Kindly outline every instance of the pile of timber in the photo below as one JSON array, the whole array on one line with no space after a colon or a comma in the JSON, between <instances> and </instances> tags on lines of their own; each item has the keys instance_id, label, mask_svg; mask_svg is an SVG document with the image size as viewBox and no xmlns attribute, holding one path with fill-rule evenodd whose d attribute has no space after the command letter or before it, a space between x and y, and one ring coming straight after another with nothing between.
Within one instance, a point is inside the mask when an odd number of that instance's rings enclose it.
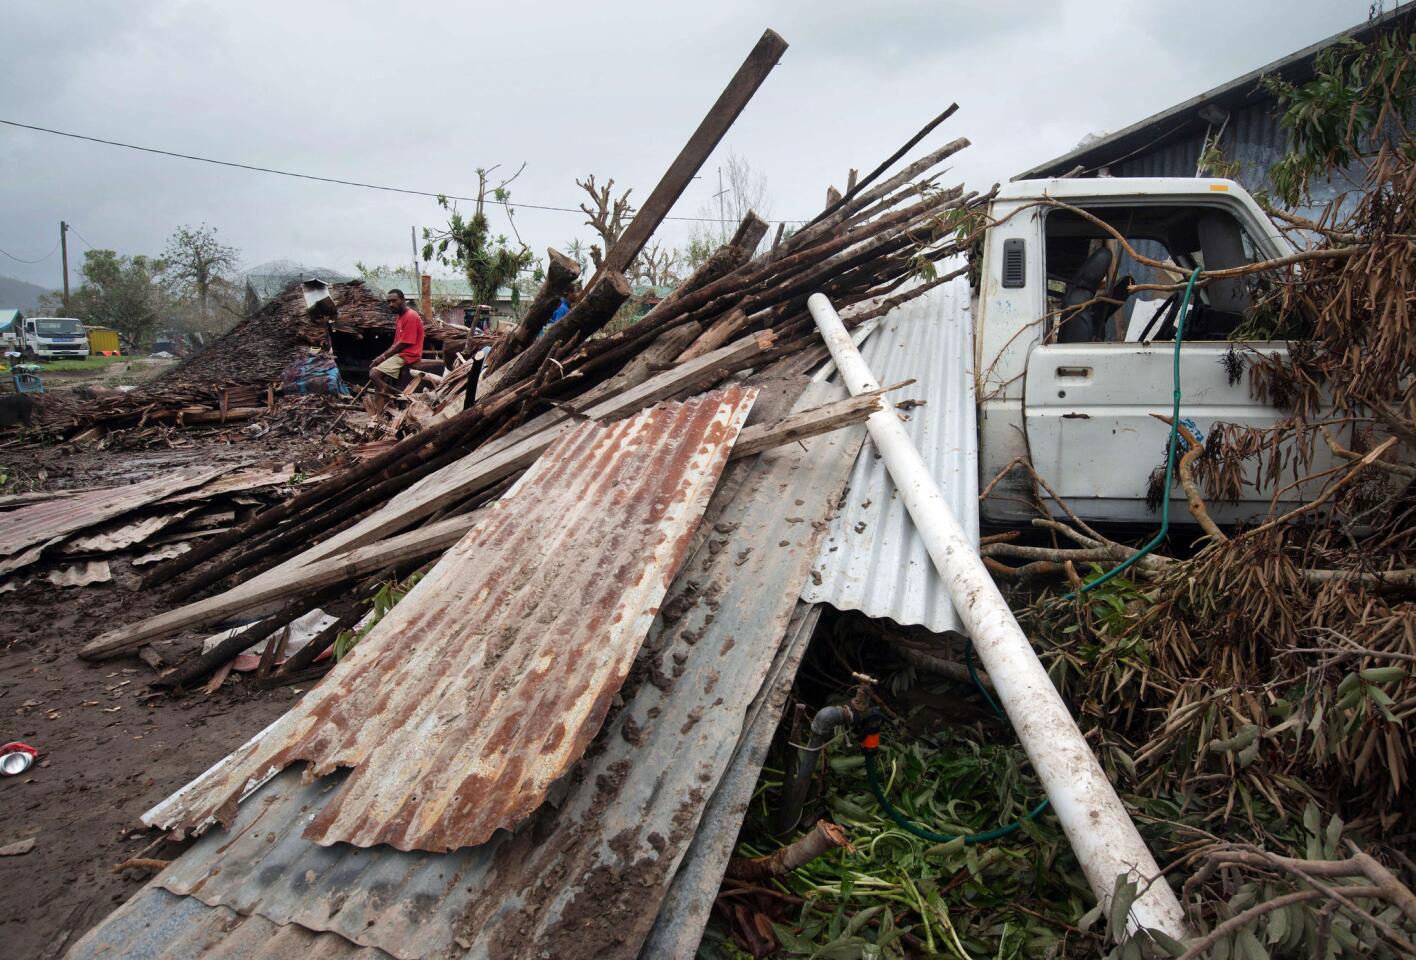
<instances>
[{"instance_id":1,"label":"pile of timber","mask_svg":"<svg viewBox=\"0 0 1416 960\"><path fill-rule=\"evenodd\" d=\"M83 657L106 658L137 648L154 636L212 623L278 600L313 610L324 591L356 579L404 574L437 557L471 527L471 511L499 496L562 431L579 419L619 419L666 400L687 398L757 371L806 371L827 357L805 306L810 293L824 292L854 327L964 272L941 269L921 280L921 264L955 263L974 240L949 226L993 195L937 186L940 165L969 143L955 138L894 169L909 152L957 110L952 104L864 177L850 170L844 190L828 189L825 210L788 237L780 223L770 242L768 223L750 212L729 242L635 324L613 334L596 336L631 294L625 272L780 55L785 44L769 30L643 205L570 311L541 337L535 335L574 278L573 265L552 250L546 280L516 329L483 361L467 360L449 373L428 404L431 414L418 430L326 480L154 569L145 585L165 589L178 610L141 625L113 630L84 646ZM784 422L751 427L733 455L800 436L799 424ZM835 429L870 412L848 406L812 413L817 429ZM480 367L475 398L468 398L465 386L474 367Z\"/></svg>"},{"instance_id":2,"label":"pile of timber","mask_svg":"<svg viewBox=\"0 0 1416 960\"><path fill-rule=\"evenodd\" d=\"M273 408L286 392L281 382L292 365L315 357L336 363L335 333L369 341L374 355L391 343L393 319L383 299L358 280L329 286L334 311L309 309L300 283L295 283L207 347L148 382L132 390L92 388L88 399L77 403L60 394L46 395L38 400L37 421L46 434L93 439L104 432L160 425L192 426L240 422L257 417ZM465 331L432 322L427 331L429 349L440 349L445 336L465 335Z\"/></svg>"}]
</instances>

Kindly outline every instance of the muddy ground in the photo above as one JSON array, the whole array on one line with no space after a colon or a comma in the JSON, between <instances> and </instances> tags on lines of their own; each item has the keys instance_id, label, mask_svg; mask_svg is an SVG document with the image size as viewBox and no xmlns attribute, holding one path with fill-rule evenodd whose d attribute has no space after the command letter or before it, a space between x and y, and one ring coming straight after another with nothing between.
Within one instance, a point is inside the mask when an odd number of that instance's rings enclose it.
<instances>
[{"instance_id":1,"label":"muddy ground","mask_svg":"<svg viewBox=\"0 0 1416 960\"><path fill-rule=\"evenodd\" d=\"M308 685L261 690L236 673L214 694L149 697L147 683L156 673L134 657L90 664L75 657L78 646L115 622L129 621L162 609L156 597L131 594L111 586L98 586L25 597L5 595L0 630L0 741L19 740L40 749L39 762L23 775L0 778L0 846L34 838L34 849L22 855L0 857L0 954L8 958L54 958L152 876L144 870L115 874L113 866L137 856L171 856L162 850L144 853L159 835L138 826L139 815L246 740L293 704ZM199 642L192 635L156 646L166 660L174 660Z\"/></svg>"},{"instance_id":2,"label":"muddy ground","mask_svg":"<svg viewBox=\"0 0 1416 960\"><path fill-rule=\"evenodd\" d=\"M0 596L0 743L18 740L39 748L39 762L23 775L0 778L0 848L33 838L33 850L0 858L0 958L55 958L151 877L151 871L114 872L114 866L132 857L171 857L171 843L150 849L159 835L138 826L139 815L227 754L294 704L308 684L260 690L245 676L234 673L216 693L150 696L149 684L157 672L134 656L94 664L77 659L77 648L106 629L159 612L168 606L159 594L125 590L136 578L118 578L111 584L66 589L36 582ZM321 439L333 413L310 419L283 418L296 426L250 440L223 430L183 430L173 435L175 443L125 450L122 436L113 437L114 448L86 449L71 444L0 446L0 468L11 478L3 493L125 484L190 465L302 463L329 446ZM198 648L202 634L194 632L154 645L167 663L176 663Z\"/></svg>"}]
</instances>

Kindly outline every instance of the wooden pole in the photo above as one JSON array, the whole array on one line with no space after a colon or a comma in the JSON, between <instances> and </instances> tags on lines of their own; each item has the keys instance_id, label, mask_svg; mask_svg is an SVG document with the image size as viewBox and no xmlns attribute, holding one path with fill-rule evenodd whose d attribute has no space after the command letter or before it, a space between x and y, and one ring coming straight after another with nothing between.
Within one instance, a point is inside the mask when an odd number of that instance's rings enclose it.
<instances>
[{"instance_id":1,"label":"wooden pole","mask_svg":"<svg viewBox=\"0 0 1416 960\"><path fill-rule=\"evenodd\" d=\"M644 202L633 220L606 254L599 273L622 273L628 269L670 210L789 46L778 34L769 29L762 36L657 185Z\"/></svg>"},{"instance_id":2,"label":"wooden pole","mask_svg":"<svg viewBox=\"0 0 1416 960\"><path fill-rule=\"evenodd\" d=\"M554 313L562 297L570 290L580 273L580 265L561 252L552 248L547 250L547 269L542 286L517 325L508 336L498 343L486 361L484 370L489 373L501 366L506 359L520 352L534 340L537 334Z\"/></svg>"},{"instance_id":3,"label":"wooden pole","mask_svg":"<svg viewBox=\"0 0 1416 960\"><path fill-rule=\"evenodd\" d=\"M63 303L66 315L69 311L70 299L70 287L67 248L67 223L61 220L60 224L62 259L63 281Z\"/></svg>"},{"instance_id":4,"label":"wooden pole","mask_svg":"<svg viewBox=\"0 0 1416 960\"><path fill-rule=\"evenodd\" d=\"M495 391L508 384L515 383L539 370L553 349L577 333L589 334L597 330L612 318L617 310L630 297L630 288L623 274L616 271L601 274L599 280L589 287L564 317L547 331L546 335L531 342L529 346L488 379L487 390Z\"/></svg>"},{"instance_id":5,"label":"wooden pole","mask_svg":"<svg viewBox=\"0 0 1416 960\"><path fill-rule=\"evenodd\" d=\"M432 310L431 276L425 273L420 276L420 301L422 317L425 324L430 322Z\"/></svg>"}]
</instances>

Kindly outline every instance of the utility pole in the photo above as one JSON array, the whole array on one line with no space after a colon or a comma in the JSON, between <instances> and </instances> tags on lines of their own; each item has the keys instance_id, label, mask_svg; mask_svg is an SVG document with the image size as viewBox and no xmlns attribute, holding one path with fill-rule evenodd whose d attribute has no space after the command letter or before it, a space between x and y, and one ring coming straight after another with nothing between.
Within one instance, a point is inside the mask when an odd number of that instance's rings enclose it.
<instances>
[{"instance_id":1,"label":"utility pole","mask_svg":"<svg viewBox=\"0 0 1416 960\"><path fill-rule=\"evenodd\" d=\"M410 239L412 247L412 270L411 275L413 284L417 286L420 282L420 274L418 252L416 233L416 226L410 225Z\"/></svg>"},{"instance_id":2,"label":"utility pole","mask_svg":"<svg viewBox=\"0 0 1416 960\"><path fill-rule=\"evenodd\" d=\"M718 189L717 197L719 202L720 214L719 220L721 236L721 242L726 241L727 233L727 228L723 198L725 193L723 186L721 165L718 165L717 170L719 191Z\"/></svg>"},{"instance_id":3,"label":"utility pole","mask_svg":"<svg viewBox=\"0 0 1416 960\"><path fill-rule=\"evenodd\" d=\"M65 313L69 313L70 294L69 275L67 249L67 223L61 220L60 226L63 276L63 301Z\"/></svg>"}]
</instances>

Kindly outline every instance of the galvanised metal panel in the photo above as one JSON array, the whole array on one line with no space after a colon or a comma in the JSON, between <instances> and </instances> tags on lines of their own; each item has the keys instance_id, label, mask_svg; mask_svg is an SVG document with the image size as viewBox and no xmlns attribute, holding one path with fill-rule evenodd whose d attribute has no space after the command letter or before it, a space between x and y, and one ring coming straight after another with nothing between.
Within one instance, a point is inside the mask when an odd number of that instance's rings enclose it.
<instances>
[{"instance_id":1,"label":"galvanised metal panel","mask_svg":"<svg viewBox=\"0 0 1416 960\"><path fill-rule=\"evenodd\" d=\"M5 536L0 541L0 557L11 557L42 544L53 543L72 533L96 525L177 492L202 485L230 468L164 474L127 486L96 489L22 506L4 513Z\"/></svg>"},{"instance_id":2,"label":"galvanised metal panel","mask_svg":"<svg viewBox=\"0 0 1416 960\"><path fill-rule=\"evenodd\" d=\"M245 913L337 933L403 958L461 953L471 957L635 957L653 922L665 892L742 735L750 706L772 669L831 506L838 495L865 431L858 427L779 448L730 466L705 516L698 546L676 579L604 727L577 766L554 787L549 800L511 835L503 832L478 847L442 854L312 843L301 835L340 788L343 771L306 785L288 769L243 802L229 831L211 830L157 879L165 888ZM799 410L841 397L841 389L817 383L798 402Z\"/></svg>"},{"instance_id":3,"label":"galvanised metal panel","mask_svg":"<svg viewBox=\"0 0 1416 960\"><path fill-rule=\"evenodd\" d=\"M578 760L610 709L673 578L687 556L695 531L757 392L736 385L680 403L661 404L615 424L581 423L550 448L320 685L262 736L190 784L164 806L156 825L196 831L215 817L229 824L248 785L303 759L315 777L349 766L354 772L303 834L315 842L447 851L483 843L498 829L512 827L540 805L550 785Z\"/></svg>"},{"instance_id":4,"label":"galvanised metal panel","mask_svg":"<svg viewBox=\"0 0 1416 960\"><path fill-rule=\"evenodd\" d=\"M67 554L91 552L110 553L122 550L142 542L168 526L184 518L199 508L194 506L128 521L119 520L105 524L97 530L74 537L61 547L61 552Z\"/></svg>"},{"instance_id":5,"label":"galvanised metal panel","mask_svg":"<svg viewBox=\"0 0 1416 960\"><path fill-rule=\"evenodd\" d=\"M972 328L967 280L962 276L892 310L882 318L880 327L860 349L877 380L886 387L913 378L916 383L886 396L894 405L908 399L924 403L898 412L956 517L973 540L978 538L978 446L974 392ZM802 600L889 619L905 625L919 624L934 632L963 630L945 588L873 444L867 439L852 470L844 503L832 520L809 581L803 586Z\"/></svg>"},{"instance_id":6,"label":"galvanised metal panel","mask_svg":"<svg viewBox=\"0 0 1416 960\"><path fill-rule=\"evenodd\" d=\"M334 934L313 932L294 924L281 926L261 916L245 917L225 907L210 907L191 897L177 896L150 884L78 941L68 952L66 960L393 960L386 952L361 946Z\"/></svg>"},{"instance_id":7,"label":"galvanised metal panel","mask_svg":"<svg viewBox=\"0 0 1416 960\"><path fill-rule=\"evenodd\" d=\"M690 960L694 958L765 761L790 693L801 661L819 619L821 606L799 603L767 677L748 711L748 718L731 761L701 818L700 826L671 883L653 927L640 952L640 960Z\"/></svg>"}]
</instances>

